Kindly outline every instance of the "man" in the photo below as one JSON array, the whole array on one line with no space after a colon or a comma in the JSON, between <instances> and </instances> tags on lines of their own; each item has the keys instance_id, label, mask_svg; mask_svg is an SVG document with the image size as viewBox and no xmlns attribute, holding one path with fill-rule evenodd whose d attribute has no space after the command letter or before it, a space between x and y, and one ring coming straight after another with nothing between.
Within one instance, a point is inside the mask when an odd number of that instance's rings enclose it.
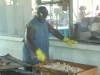
<instances>
[{"instance_id":1,"label":"man","mask_svg":"<svg viewBox=\"0 0 100 75\"><path fill-rule=\"evenodd\" d=\"M49 32L59 39L63 40L64 41L70 45L71 46L73 45L71 44L76 44L77 42L73 40L69 40L71 39L65 37L57 30L52 27L46 20L47 14L48 16L48 12L46 8L47 7L42 6L38 8L37 13L37 14L27 25L25 33L25 38L23 48L23 61L25 61L25 62L33 65L37 64L41 62L44 62L49 55ZM32 71L32 70L31 66L30 68L26 68L26 70L28 70ZM36 56L38 57L33 59L31 57L33 56L35 57Z\"/></svg>"},{"instance_id":2,"label":"man","mask_svg":"<svg viewBox=\"0 0 100 75\"><path fill-rule=\"evenodd\" d=\"M100 38L100 17L94 17L94 21L93 19L94 22L91 27L91 34L92 38L94 35L96 38Z\"/></svg>"}]
</instances>

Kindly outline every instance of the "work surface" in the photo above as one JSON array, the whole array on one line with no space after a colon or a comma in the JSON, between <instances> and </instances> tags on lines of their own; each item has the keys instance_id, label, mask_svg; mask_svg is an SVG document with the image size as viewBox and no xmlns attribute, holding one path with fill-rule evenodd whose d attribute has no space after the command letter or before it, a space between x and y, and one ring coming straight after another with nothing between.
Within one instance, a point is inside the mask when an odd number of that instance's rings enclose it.
<instances>
[{"instance_id":1,"label":"work surface","mask_svg":"<svg viewBox=\"0 0 100 75\"><path fill-rule=\"evenodd\" d=\"M32 66L31 65L24 62L11 56L11 55L8 54L4 56L0 56L0 71L5 70L11 69L14 68L20 68L28 66Z\"/></svg>"}]
</instances>

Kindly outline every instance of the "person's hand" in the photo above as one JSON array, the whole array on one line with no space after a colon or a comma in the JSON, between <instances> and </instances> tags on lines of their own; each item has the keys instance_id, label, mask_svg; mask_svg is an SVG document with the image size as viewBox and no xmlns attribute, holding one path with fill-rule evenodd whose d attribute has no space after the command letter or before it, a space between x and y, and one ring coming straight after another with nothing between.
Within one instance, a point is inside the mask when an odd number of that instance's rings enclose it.
<instances>
[{"instance_id":1,"label":"person's hand","mask_svg":"<svg viewBox=\"0 0 100 75\"><path fill-rule=\"evenodd\" d=\"M46 60L46 56L45 55L39 47L38 49L37 47L36 52L38 59L39 60L42 62L44 62Z\"/></svg>"},{"instance_id":2,"label":"person's hand","mask_svg":"<svg viewBox=\"0 0 100 75\"><path fill-rule=\"evenodd\" d=\"M78 42L73 40L71 40L68 38L64 37L63 41L67 43L68 45L72 46L74 44L78 44Z\"/></svg>"},{"instance_id":3,"label":"person's hand","mask_svg":"<svg viewBox=\"0 0 100 75\"><path fill-rule=\"evenodd\" d=\"M87 15L91 14L90 10L87 14Z\"/></svg>"}]
</instances>

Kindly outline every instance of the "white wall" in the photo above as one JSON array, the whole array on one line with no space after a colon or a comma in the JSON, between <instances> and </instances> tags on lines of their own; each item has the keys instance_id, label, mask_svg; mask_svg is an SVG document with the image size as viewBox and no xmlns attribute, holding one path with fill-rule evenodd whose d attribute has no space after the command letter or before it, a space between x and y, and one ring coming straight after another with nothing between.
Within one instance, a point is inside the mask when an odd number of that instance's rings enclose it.
<instances>
[{"instance_id":1,"label":"white wall","mask_svg":"<svg viewBox=\"0 0 100 75\"><path fill-rule=\"evenodd\" d=\"M5 55L9 53L11 55L21 60L22 60L22 46L23 42L22 44L22 38L12 37L4 36L0 36L0 56L1 56Z\"/></svg>"},{"instance_id":2,"label":"white wall","mask_svg":"<svg viewBox=\"0 0 100 75\"><path fill-rule=\"evenodd\" d=\"M19 35L23 36L24 34L25 27L26 25L29 21L32 14L32 10L31 7L32 9L31 0L13 0L13 5L9 5L3 4L3 1L1 4L1 0L0 1L0 35L1 33L7 35L5 34L14 35Z\"/></svg>"}]
</instances>

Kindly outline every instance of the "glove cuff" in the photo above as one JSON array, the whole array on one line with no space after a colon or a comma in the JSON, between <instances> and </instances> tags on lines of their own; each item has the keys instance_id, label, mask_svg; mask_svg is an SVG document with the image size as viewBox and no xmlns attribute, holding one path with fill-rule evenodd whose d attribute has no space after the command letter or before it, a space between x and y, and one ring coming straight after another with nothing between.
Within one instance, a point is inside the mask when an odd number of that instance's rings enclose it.
<instances>
[{"instance_id":1,"label":"glove cuff","mask_svg":"<svg viewBox=\"0 0 100 75\"><path fill-rule=\"evenodd\" d=\"M64 42L68 42L69 40L69 38L64 37L63 40Z\"/></svg>"},{"instance_id":2,"label":"glove cuff","mask_svg":"<svg viewBox=\"0 0 100 75\"><path fill-rule=\"evenodd\" d=\"M41 49L39 48L36 49L36 54L38 55L41 51Z\"/></svg>"}]
</instances>

